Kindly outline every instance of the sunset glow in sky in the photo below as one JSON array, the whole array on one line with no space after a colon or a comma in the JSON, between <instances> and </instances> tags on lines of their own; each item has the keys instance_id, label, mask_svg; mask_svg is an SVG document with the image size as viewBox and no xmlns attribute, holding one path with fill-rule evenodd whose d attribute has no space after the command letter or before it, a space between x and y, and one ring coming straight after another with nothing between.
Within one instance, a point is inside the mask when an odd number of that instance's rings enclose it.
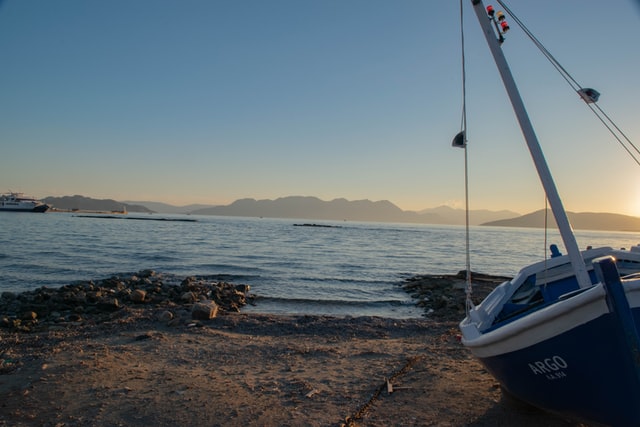
<instances>
[{"instance_id":1,"label":"sunset glow in sky","mask_svg":"<svg viewBox=\"0 0 640 427\"><path fill-rule=\"evenodd\" d=\"M184 203L226 204L240 198L272 199L292 195L390 201L409 211L445 205L464 207L463 151L450 146L461 125L461 61L458 1L390 0L135 0L6 0L0 6L0 192L13 190L39 197L81 194L93 198ZM503 48L522 93L567 210L578 212L613 212L640 216L640 166L635 164L513 22ZM640 145L640 7L635 0L600 2L589 0L514 0L507 3L579 83L602 93L599 103L636 145ZM469 2L465 0L465 35L467 43L467 96L471 209L512 210L523 214L544 208L544 196L513 113Z\"/></svg>"}]
</instances>

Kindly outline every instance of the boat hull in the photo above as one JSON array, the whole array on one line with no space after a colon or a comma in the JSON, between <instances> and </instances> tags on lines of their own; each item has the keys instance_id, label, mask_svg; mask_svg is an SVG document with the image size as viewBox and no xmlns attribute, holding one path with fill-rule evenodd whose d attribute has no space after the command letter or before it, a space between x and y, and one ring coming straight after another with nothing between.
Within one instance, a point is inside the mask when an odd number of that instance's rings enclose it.
<instances>
[{"instance_id":1,"label":"boat hull","mask_svg":"<svg viewBox=\"0 0 640 427\"><path fill-rule=\"evenodd\" d=\"M608 308L606 294L600 285L575 297L576 301L559 302L555 305L532 315L535 319L521 319L464 343L510 395L533 405L566 417L617 426L640 426L640 382L637 376L630 375L638 366L637 356L631 352L614 314ZM626 291L635 329L640 329L640 284L636 284Z\"/></svg>"},{"instance_id":2,"label":"boat hull","mask_svg":"<svg viewBox=\"0 0 640 427\"><path fill-rule=\"evenodd\" d=\"M0 207L0 212L28 212L43 213L49 210L49 206L45 204L41 205L40 205L33 207Z\"/></svg>"},{"instance_id":3,"label":"boat hull","mask_svg":"<svg viewBox=\"0 0 640 427\"><path fill-rule=\"evenodd\" d=\"M37 206L31 211L34 212L39 213L43 213L49 210L49 206L45 204Z\"/></svg>"}]
</instances>

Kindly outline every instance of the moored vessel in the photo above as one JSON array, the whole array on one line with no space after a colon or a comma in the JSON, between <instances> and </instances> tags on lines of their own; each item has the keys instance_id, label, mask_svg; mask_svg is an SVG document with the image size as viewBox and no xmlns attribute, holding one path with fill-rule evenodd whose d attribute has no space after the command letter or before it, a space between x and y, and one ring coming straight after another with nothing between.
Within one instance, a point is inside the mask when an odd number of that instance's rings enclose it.
<instances>
[{"instance_id":1,"label":"moored vessel","mask_svg":"<svg viewBox=\"0 0 640 427\"><path fill-rule=\"evenodd\" d=\"M505 32L509 29L504 13L483 5L482 0L470 0L510 100L562 238L567 254L563 255L554 246L551 257L525 267L512 279L499 285L477 306L471 300L471 269L467 268L468 289L467 314L460 324L463 344L500 383L504 391L511 396L535 406L570 419L614 426L640 426L640 245L632 246L630 250L616 250L607 247L580 251L561 199L523 102L502 50ZM578 87L575 92L591 107L600 95L594 89ZM454 146L466 149L465 129L454 140Z\"/></svg>"},{"instance_id":2,"label":"moored vessel","mask_svg":"<svg viewBox=\"0 0 640 427\"><path fill-rule=\"evenodd\" d=\"M10 192L9 193L0 195L0 211L29 212L46 212L50 207L50 206L32 197L26 196L22 193Z\"/></svg>"}]
</instances>

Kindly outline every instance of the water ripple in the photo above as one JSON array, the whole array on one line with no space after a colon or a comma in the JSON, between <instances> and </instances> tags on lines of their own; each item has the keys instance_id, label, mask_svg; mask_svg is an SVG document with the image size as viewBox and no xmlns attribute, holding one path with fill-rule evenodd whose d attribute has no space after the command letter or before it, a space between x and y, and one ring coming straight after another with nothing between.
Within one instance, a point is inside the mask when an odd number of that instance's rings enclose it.
<instances>
[{"instance_id":1,"label":"water ripple","mask_svg":"<svg viewBox=\"0 0 640 427\"><path fill-rule=\"evenodd\" d=\"M254 293L261 297L259 304L247 310L283 311L322 314L381 315L391 317L419 316L410 299L397 284L415 274L454 273L465 268L465 235L462 227L336 222L341 228L295 227L293 220L210 217L197 217L199 222L107 221L64 214L21 214L0 212L0 273L0 290L21 291L44 285L54 287L80 280L99 279L126 271L152 269L167 274L215 277L229 277L228 281L250 284ZM539 260L545 253L542 230L475 227L472 234L472 270L491 274L512 275L523 265ZM636 233L612 233L583 232L577 234L581 245L628 247L639 240ZM548 238L551 243L560 243L552 232Z\"/></svg>"}]
</instances>

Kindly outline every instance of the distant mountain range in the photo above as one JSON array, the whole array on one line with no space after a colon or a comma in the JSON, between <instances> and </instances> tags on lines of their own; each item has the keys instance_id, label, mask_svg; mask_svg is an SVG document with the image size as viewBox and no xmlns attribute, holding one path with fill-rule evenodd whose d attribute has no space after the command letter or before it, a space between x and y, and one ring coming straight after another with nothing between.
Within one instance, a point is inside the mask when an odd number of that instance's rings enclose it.
<instances>
[{"instance_id":1,"label":"distant mountain range","mask_svg":"<svg viewBox=\"0 0 640 427\"><path fill-rule=\"evenodd\" d=\"M130 204L109 199L94 199L78 195L73 196L53 197L48 197L41 200L45 203L56 209L63 210L97 211L104 212L120 212L124 211L131 212L151 213L155 212L145 206L134 204Z\"/></svg>"},{"instance_id":2,"label":"distant mountain range","mask_svg":"<svg viewBox=\"0 0 640 427\"><path fill-rule=\"evenodd\" d=\"M214 205L197 204L193 204L181 206L176 206L160 202L142 201L144 202L129 201L125 201L126 204L136 206L141 206L150 210L155 213L176 214L190 214L198 210L211 207Z\"/></svg>"},{"instance_id":3,"label":"distant mountain range","mask_svg":"<svg viewBox=\"0 0 640 427\"><path fill-rule=\"evenodd\" d=\"M343 198L325 201L315 197L293 196L270 200L240 199L228 205L219 206L197 205L176 206L157 202L141 201L131 201L121 202L109 199L99 200L77 195L75 196L49 197L42 200L58 209L68 210L123 211L141 213L184 214L255 217L321 220L391 222L449 225L463 225L465 221L465 210L444 206L418 211L405 211L388 201L376 201L364 200L350 201ZM640 218L610 213L568 213L571 223L575 229L607 230L616 231L640 231ZM472 210L469 214L470 224L515 227L544 227L544 210L521 216L517 213L509 211ZM552 215L548 214L549 227L556 227Z\"/></svg>"},{"instance_id":4,"label":"distant mountain range","mask_svg":"<svg viewBox=\"0 0 640 427\"><path fill-rule=\"evenodd\" d=\"M444 206L419 212L405 211L388 201L377 201L363 200L351 201L341 198L328 201L324 201L315 197L291 196L270 200L240 199L228 205L222 206L212 206L191 211L190 214L205 215L234 216L278 218L288 218L318 220L332 220L411 223L436 224L464 224L465 212ZM511 218L519 214L508 211L493 212L489 211L473 211L471 220L476 225L489 220L495 220Z\"/></svg>"},{"instance_id":5,"label":"distant mountain range","mask_svg":"<svg viewBox=\"0 0 640 427\"><path fill-rule=\"evenodd\" d=\"M573 229L581 229L611 231L627 231L636 232L640 231L640 218L636 217L610 213L580 213L566 212ZM545 209L515 218L492 221L481 225L494 226L523 227L536 227L540 228L544 227L545 219ZM546 215L549 227L557 228L554 218L550 210L548 210Z\"/></svg>"}]
</instances>

